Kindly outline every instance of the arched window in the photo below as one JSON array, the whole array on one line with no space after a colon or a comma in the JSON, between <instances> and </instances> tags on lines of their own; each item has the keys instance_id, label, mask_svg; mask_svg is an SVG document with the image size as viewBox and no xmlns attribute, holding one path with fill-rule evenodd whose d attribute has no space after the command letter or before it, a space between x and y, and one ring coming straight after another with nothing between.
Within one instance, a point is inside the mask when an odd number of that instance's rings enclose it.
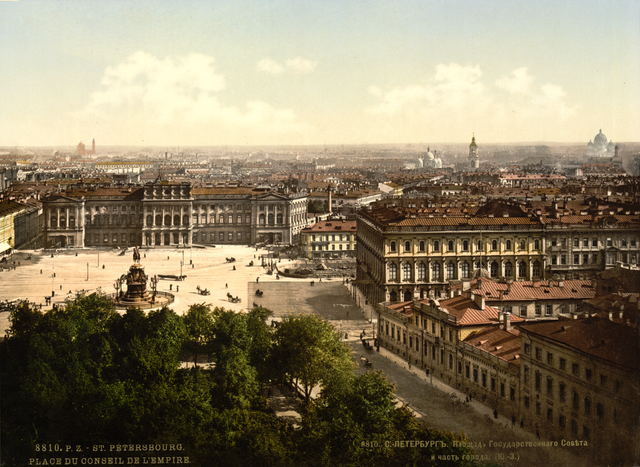
<instances>
[{"instance_id":1,"label":"arched window","mask_svg":"<svg viewBox=\"0 0 640 467\"><path fill-rule=\"evenodd\" d=\"M525 250L526 248L526 244L524 240L521 240L520 243L520 248L521 250Z\"/></svg>"},{"instance_id":2,"label":"arched window","mask_svg":"<svg viewBox=\"0 0 640 467\"><path fill-rule=\"evenodd\" d=\"M426 267L424 263L419 263L418 266L417 270L418 276L418 280L425 280L426 278Z\"/></svg>"},{"instance_id":3,"label":"arched window","mask_svg":"<svg viewBox=\"0 0 640 467\"><path fill-rule=\"evenodd\" d=\"M155 226L161 226L162 224L162 216L159 214L158 213L155 217ZM160 243L159 239L157 243L156 241L156 244L160 244Z\"/></svg>"},{"instance_id":4,"label":"arched window","mask_svg":"<svg viewBox=\"0 0 640 467\"><path fill-rule=\"evenodd\" d=\"M440 246L439 241L434 241L433 246L433 250L436 251L440 251Z\"/></svg>"},{"instance_id":5,"label":"arched window","mask_svg":"<svg viewBox=\"0 0 640 467\"><path fill-rule=\"evenodd\" d=\"M518 275L521 279L522 278L526 277L526 274L527 266L525 261L521 261L519 264L518 271Z\"/></svg>"},{"instance_id":6,"label":"arched window","mask_svg":"<svg viewBox=\"0 0 640 467\"><path fill-rule=\"evenodd\" d=\"M241 214L237 214L236 217L236 223L240 224L241 222L242 224L242 216Z\"/></svg>"},{"instance_id":7,"label":"arched window","mask_svg":"<svg viewBox=\"0 0 640 467\"><path fill-rule=\"evenodd\" d=\"M391 252L395 252L396 250L396 243L397 242L394 241L390 242L390 250Z\"/></svg>"},{"instance_id":8,"label":"arched window","mask_svg":"<svg viewBox=\"0 0 640 467\"><path fill-rule=\"evenodd\" d=\"M536 239L535 241L534 239L534 249L537 250L540 248L540 240Z\"/></svg>"},{"instance_id":9,"label":"arched window","mask_svg":"<svg viewBox=\"0 0 640 467\"><path fill-rule=\"evenodd\" d=\"M173 225L177 226L180 225L180 215L174 215L173 218Z\"/></svg>"},{"instance_id":10,"label":"arched window","mask_svg":"<svg viewBox=\"0 0 640 467\"><path fill-rule=\"evenodd\" d=\"M70 216L69 219L69 227L71 228L75 228L75 218L74 216Z\"/></svg>"},{"instance_id":11,"label":"arched window","mask_svg":"<svg viewBox=\"0 0 640 467\"><path fill-rule=\"evenodd\" d=\"M448 262L447 265L447 279L455 279L455 266L453 262Z\"/></svg>"},{"instance_id":12,"label":"arched window","mask_svg":"<svg viewBox=\"0 0 640 467\"><path fill-rule=\"evenodd\" d=\"M535 261L533 264L533 276L536 278L540 277L540 265L539 261Z\"/></svg>"},{"instance_id":13,"label":"arched window","mask_svg":"<svg viewBox=\"0 0 640 467\"><path fill-rule=\"evenodd\" d=\"M397 300L397 293L396 291L392 291L391 293L390 291L390 301L392 302L396 302Z\"/></svg>"},{"instance_id":14,"label":"arched window","mask_svg":"<svg viewBox=\"0 0 640 467\"><path fill-rule=\"evenodd\" d=\"M211 224L215 224L216 217L215 214L210 214L209 219L209 223Z\"/></svg>"},{"instance_id":15,"label":"arched window","mask_svg":"<svg viewBox=\"0 0 640 467\"><path fill-rule=\"evenodd\" d=\"M166 226L170 226L171 224L171 216L167 214L167 215L164 216L164 225ZM165 241L165 245L169 244L169 240Z\"/></svg>"},{"instance_id":16,"label":"arched window","mask_svg":"<svg viewBox=\"0 0 640 467\"><path fill-rule=\"evenodd\" d=\"M60 226L61 228L65 228L66 226L66 218L63 216L61 216L60 219Z\"/></svg>"},{"instance_id":17,"label":"arched window","mask_svg":"<svg viewBox=\"0 0 640 467\"><path fill-rule=\"evenodd\" d=\"M404 263L402 267L403 269L403 281L411 281L411 265L408 263Z\"/></svg>"},{"instance_id":18,"label":"arched window","mask_svg":"<svg viewBox=\"0 0 640 467\"><path fill-rule=\"evenodd\" d=\"M273 213L269 213L268 216L268 225L274 225L274 215Z\"/></svg>"},{"instance_id":19,"label":"arched window","mask_svg":"<svg viewBox=\"0 0 640 467\"><path fill-rule=\"evenodd\" d=\"M259 216L258 221L259 225L265 225L265 215L264 213L260 213Z\"/></svg>"},{"instance_id":20,"label":"arched window","mask_svg":"<svg viewBox=\"0 0 640 467\"><path fill-rule=\"evenodd\" d=\"M493 251L497 250L498 249L498 245L497 240L493 240L491 244L491 247Z\"/></svg>"},{"instance_id":21,"label":"arched window","mask_svg":"<svg viewBox=\"0 0 640 467\"><path fill-rule=\"evenodd\" d=\"M434 281L439 281L440 279L440 264L438 263L433 263L432 266L432 276Z\"/></svg>"},{"instance_id":22,"label":"arched window","mask_svg":"<svg viewBox=\"0 0 640 467\"><path fill-rule=\"evenodd\" d=\"M413 299L413 295L411 291L410 290L406 290L404 294L404 301L406 301L407 302L412 300Z\"/></svg>"},{"instance_id":23,"label":"arched window","mask_svg":"<svg viewBox=\"0 0 640 467\"><path fill-rule=\"evenodd\" d=\"M468 251L469 249L469 242L465 240L464 242L463 240L463 251Z\"/></svg>"},{"instance_id":24,"label":"arched window","mask_svg":"<svg viewBox=\"0 0 640 467\"><path fill-rule=\"evenodd\" d=\"M425 250L425 243L424 241L420 241L419 244L419 250L420 252L424 252Z\"/></svg>"},{"instance_id":25,"label":"arched window","mask_svg":"<svg viewBox=\"0 0 640 467\"><path fill-rule=\"evenodd\" d=\"M509 261L505 263L505 277L511 277L513 273L513 267L511 262Z\"/></svg>"},{"instance_id":26,"label":"arched window","mask_svg":"<svg viewBox=\"0 0 640 467\"><path fill-rule=\"evenodd\" d=\"M483 248L483 244L481 240L480 239L477 243L477 250L482 250Z\"/></svg>"},{"instance_id":27,"label":"arched window","mask_svg":"<svg viewBox=\"0 0 640 467\"><path fill-rule=\"evenodd\" d=\"M454 242L452 241L448 241L448 251L453 251L454 249Z\"/></svg>"},{"instance_id":28,"label":"arched window","mask_svg":"<svg viewBox=\"0 0 640 467\"><path fill-rule=\"evenodd\" d=\"M397 280L397 265L394 263L390 263L389 266L389 281L393 281Z\"/></svg>"},{"instance_id":29,"label":"arched window","mask_svg":"<svg viewBox=\"0 0 640 467\"><path fill-rule=\"evenodd\" d=\"M404 251L406 252L410 252L411 250L411 245L409 241L406 241L404 245Z\"/></svg>"},{"instance_id":30,"label":"arched window","mask_svg":"<svg viewBox=\"0 0 640 467\"><path fill-rule=\"evenodd\" d=\"M224 222L224 216L223 214L219 214L218 219L219 224L223 224ZM264 216L264 214L261 215Z\"/></svg>"},{"instance_id":31,"label":"arched window","mask_svg":"<svg viewBox=\"0 0 640 467\"><path fill-rule=\"evenodd\" d=\"M183 225L189 225L189 217L188 215L184 215L182 219Z\"/></svg>"},{"instance_id":32,"label":"arched window","mask_svg":"<svg viewBox=\"0 0 640 467\"><path fill-rule=\"evenodd\" d=\"M468 279L469 277L470 270L469 265L467 262L463 262L461 265L461 270L462 278L464 279Z\"/></svg>"},{"instance_id":33,"label":"arched window","mask_svg":"<svg viewBox=\"0 0 640 467\"><path fill-rule=\"evenodd\" d=\"M511 250L511 240L507 240L506 243L506 248L507 250Z\"/></svg>"},{"instance_id":34,"label":"arched window","mask_svg":"<svg viewBox=\"0 0 640 467\"><path fill-rule=\"evenodd\" d=\"M498 276L498 263L494 261L494 262L491 263L490 269L490 273L492 278L497 278Z\"/></svg>"},{"instance_id":35,"label":"arched window","mask_svg":"<svg viewBox=\"0 0 640 467\"><path fill-rule=\"evenodd\" d=\"M277 224L280 225L283 223L283 215L282 213L278 213L277 216Z\"/></svg>"},{"instance_id":36,"label":"arched window","mask_svg":"<svg viewBox=\"0 0 640 467\"><path fill-rule=\"evenodd\" d=\"M206 214L201 214L200 218L201 222L201 224L206 224L206 220L207 218Z\"/></svg>"},{"instance_id":37,"label":"arched window","mask_svg":"<svg viewBox=\"0 0 640 467\"><path fill-rule=\"evenodd\" d=\"M228 224L232 224L233 222L233 214L228 214L227 217Z\"/></svg>"}]
</instances>

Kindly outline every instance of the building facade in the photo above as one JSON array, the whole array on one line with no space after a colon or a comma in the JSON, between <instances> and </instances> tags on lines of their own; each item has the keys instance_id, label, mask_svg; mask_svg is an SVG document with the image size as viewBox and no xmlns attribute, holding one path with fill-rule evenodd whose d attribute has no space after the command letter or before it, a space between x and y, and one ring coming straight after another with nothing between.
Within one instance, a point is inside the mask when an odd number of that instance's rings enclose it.
<instances>
[{"instance_id":1,"label":"building facade","mask_svg":"<svg viewBox=\"0 0 640 467\"><path fill-rule=\"evenodd\" d=\"M332 219L334 220L319 221L311 227L302 230L300 238L300 243L305 252L307 258L314 258L331 257L335 255L346 255L350 256L355 255L356 245L356 219Z\"/></svg>"},{"instance_id":2,"label":"building facade","mask_svg":"<svg viewBox=\"0 0 640 467\"><path fill-rule=\"evenodd\" d=\"M305 194L285 194L272 191L240 187L195 188L189 183L154 182L141 187L79 189L53 195L43 199L44 221L44 243L47 248L95 246L125 247L132 246L155 247L182 247L191 245L277 243L288 244L299 241L300 232L306 225L307 200Z\"/></svg>"}]
</instances>

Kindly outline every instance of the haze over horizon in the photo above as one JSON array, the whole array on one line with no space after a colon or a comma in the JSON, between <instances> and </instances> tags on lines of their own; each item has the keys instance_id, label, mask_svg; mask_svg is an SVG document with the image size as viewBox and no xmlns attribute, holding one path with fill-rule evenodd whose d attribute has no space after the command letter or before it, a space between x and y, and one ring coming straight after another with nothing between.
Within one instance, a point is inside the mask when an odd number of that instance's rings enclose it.
<instances>
[{"instance_id":1,"label":"haze over horizon","mask_svg":"<svg viewBox=\"0 0 640 467\"><path fill-rule=\"evenodd\" d=\"M541 1L507 0L429 2L409 1L221 1L187 0L180 2L157 0L86 1L21 0L0 2L0 65L0 146L73 146L81 140L89 145L94 136L101 146L271 146L389 144L469 144L472 132L482 144L586 143L601 130L614 142L640 142L640 6L636 0Z\"/></svg>"}]
</instances>

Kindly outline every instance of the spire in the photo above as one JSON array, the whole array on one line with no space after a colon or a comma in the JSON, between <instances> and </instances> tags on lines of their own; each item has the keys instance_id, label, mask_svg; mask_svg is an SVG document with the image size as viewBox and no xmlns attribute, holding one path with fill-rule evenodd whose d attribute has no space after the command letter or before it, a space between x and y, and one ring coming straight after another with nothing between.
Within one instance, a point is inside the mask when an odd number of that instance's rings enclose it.
<instances>
[{"instance_id":1,"label":"spire","mask_svg":"<svg viewBox=\"0 0 640 467\"><path fill-rule=\"evenodd\" d=\"M470 146L471 147L477 147L477 145L475 139L474 133L472 133L472 140Z\"/></svg>"}]
</instances>

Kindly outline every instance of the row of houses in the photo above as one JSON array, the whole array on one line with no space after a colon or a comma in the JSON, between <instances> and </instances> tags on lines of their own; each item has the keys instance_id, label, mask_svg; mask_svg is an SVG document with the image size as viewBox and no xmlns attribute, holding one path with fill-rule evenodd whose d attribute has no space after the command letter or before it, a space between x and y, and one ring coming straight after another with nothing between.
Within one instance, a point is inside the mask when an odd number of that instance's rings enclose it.
<instances>
[{"instance_id":1,"label":"row of houses","mask_svg":"<svg viewBox=\"0 0 640 467\"><path fill-rule=\"evenodd\" d=\"M508 284L496 284L486 279L466 290L454 289L449 296L395 303L383 302L378 307L378 343L430 374L457 388L544 439L584 446L589 449L597 465L627 465L637 459L640 434L637 429L640 412L637 389L640 385L640 340L636 326L629 326L624 310L602 315L589 314L581 315L577 309L553 320L529 318L527 309L540 307L543 314L547 308L567 310L580 297L594 297L596 288L581 281L566 281L552 287L571 291L553 296L540 295L552 288L550 282L541 286L541 294L523 295L530 284L514 287L499 296L488 293ZM519 316L503 310L522 310ZM635 313L637 318L637 295Z\"/></svg>"}]
</instances>

